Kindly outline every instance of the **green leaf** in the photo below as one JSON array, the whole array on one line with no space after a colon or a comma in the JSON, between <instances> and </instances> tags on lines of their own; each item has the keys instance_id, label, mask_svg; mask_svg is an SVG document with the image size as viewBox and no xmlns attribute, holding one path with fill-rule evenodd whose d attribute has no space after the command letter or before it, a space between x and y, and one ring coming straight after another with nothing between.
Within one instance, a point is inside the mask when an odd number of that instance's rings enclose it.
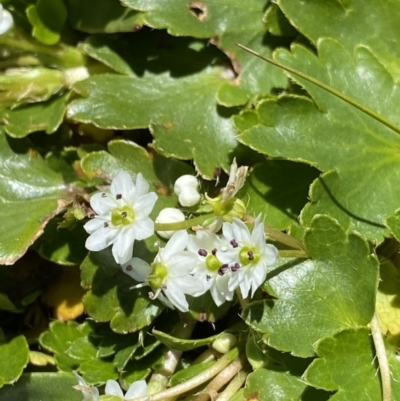
<instances>
[{"instance_id":1,"label":"green leaf","mask_svg":"<svg viewBox=\"0 0 400 401\"><path fill-rule=\"evenodd\" d=\"M329 393L318 391L306 385L303 381L287 372L283 372L264 369L258 369L258 370L248 375L247 382L243 394L243 400L275 401L299 400L306 401L318 401L327 400L329 397Z\"/></svg>"},{"instance_id":2,"label":"green leaf","mask_svg":"<svg viewBox=\"0 0 400 401\"><path fill-rule=\"evenodd\" d=\"M311 202L302 214L303 223L307 225L316 214L327 213L339 220L342 226L354 229L379 242L383 241L384 229L383 220L397 209L400 191L388 183L397 176L398 164L397 149L400 143L399 135L353 106L293 74L288 74L308 90L315 102L303 97L284 96L275 101L269 99L261 102L257 109L258 123L249 122L243 131L246 122L241 120L238 125L244 133L240 138L245 144L270 155L309 163L325 173L311 187ZM336 40L324 39L318 42L319 60L313 53L298 45L292 46L292 53L282 50L277 51L275 59L284 64L307 74L352 98L395 125L400 123L397 112L393 107L400 95L399 89L386 69L369 50L358 46L351 55ZM372 89L375 96L369 96Z\"/></svg>"},{"instance_id":3,"label":"green leaf","mask_svg":"<svg viewBox=\"0 0 400 401\"><path fill-rule=\"evenodd\" d=\"M294 27L290 23L281 10L277 4L272 3L267 10L265 14L263 19L266 25L267 30L273 35L278 36L287 36L289 37L294 36L298 33Z\"/></svg>"},{"instance_id":4,"label":"green leaf","mask_svg":"<svg viewBox=\"0 0 400 401\"><path fill-rule=\"evenodd\" d=\"M31 244L41 235L46 224L51 218L62 210L68 197L67 188L63 182L60 175L48 168L40 156L32 147L31 142L12 139L0 133L0 219L2 223L2 229L0 235L0 264L12 264L23 255Z\"/></svg>"},{"instance_id":5,"label":"green leaf","mask_svg":"<svg viewBox=\"0 0 400 401\"><path fill-rule=\"evenodd\" d=\"M158 314L160 314L163 308L157 301L149 300L147 288L141 289L126 290L131 286L134 285L134 281L127 275L123 273L120 266L116 263L111 253L111 249L109 248L100 252L91 252L82 264L82 278L83 286L89 290L84 299L84 302L87 313L97 321L102 322L110 321L110 325L113 330L118 333L134 332L140 330L151 323ZM133 253L139 257L137 253Z\"/></svg>"},{"instance_id":6,"label":"green leaf","mask_svg":"<svg viewBox=\"0 0 400 401\"><path fill-rule=\"evenodd\" d=\"M170 335L157 330L153 328L152 334L160 341L169 348L183 351L187 351L195 349L199 347L206 346L210 344L220 336L216 335L206 338L192 340L188 339L182 339L174 337Z\"/></svg>"},{"instance_id":7,"label":"green leaf","mask_svg":"<svg viewBox=\"0 0 400 401\"><path fill-rule=\"evenodd\" d=\"M228 155L236 146L235 134L230 118L230 112L217 107L215 103L216 90L226 79L222 77L223 70L219 68L209 68L204 71L177 79L166 74L156 75L146 75L142 78L110 75L98 75L77 83L73 89L84 98L73 101L68 108L68 117L79 122L91 123L102 128L133 129L149 127L155 138L154 147L162 153L171 157L188 160L194 158L196 166L204 176L212 179L215 167L221 166L227 171L231 162ZM193 104L194 92L197 101ZM169 140L173 135L174 141Z\"/></svg>"},{"instance_id":8,"label":"green leaf","mask_svg":"<svg viewBox=\"0 0 400 401\"><path fill-rule=\"evenodd\" d=\"M43 332L39 339L41 346L55 354L55 358L59 369L65 371L69 372L76 368L79 364L78 360L67 355L66 352L71 344L72 343L79 338L84 337L84 334L76 322L70 321L65 323L58 321L54 321L50 323L50 331Z\"/></svg>"},{"instance_id":9,"label":"green leaf","mask_svg":"<svg viewBox=\"0 0 400 401\"><path fill-rule=\"evenodd\" d=\"M113 362L119 372L123 372L127 364L131 359L133 355L139 346L139 343L137 343L120 350L117 352Z\"/></svg>"},{"instance_id":10,"label":"green leaf","mask_svg":"<svg viewBox=\"0 0 400 401\"><path fill-rule=\"evenodd\" d=\"M20 313L24 311L24 309L20 309L16 307L6 294L0 292L0 311L5 311L15 313Z\"/></svg>"},{"instance_id":11,"label":"green leaf","mask_svg":"<svg viewBox=\"0 0 400 401\"><path fill-rule=\"evenodd\" d=\"M0 401L50 400L65 401L82 401L82 393L72 388L78 383L72 374L62 373L30 373L28 374L23 374L15 385L3 387L0 393Z\"/></svg>"},{"instance_id":12,"label":"green leaf","mask_svg":"<svg viewBox=\"0 0 400 401\"><path fill-rule=\"evenodd\" d=\"M166 158L156 153L151 158L147 150L133 142L122 140L115 140L108 143L108 147L109 153L102 151L90 153L82 159L82 168L86 175L91 178L98 177L109 179L120 170L123 169L133 174L142 173L143 177L151 183L155 189L162 193L171 193L175 180L185 174L193 174L193 170L188 164L175 160Z\"/></svg>"},{"instance_id":13,"label":"green leaf","mask_svg":"<svg viewBox=\"0 0 400 401\"><path fill-rule=\"evenodd\" d=\"M343 330L331 337L324 338L317 344L316 351L319 357L310 366L306 372L303 379L312 386L330 391L338 391L330 400L337 401L359 399L381 399L381 387L379 377L376 373L377 368L374 363L375 356L372 339L370 332L367 328L356 328Z\"/></svg>"},{"instance_id":14,"label":"green leaf","mask_svg":"<svg viewBox=\"0 0 400 401\"><path fill-rule=\"evenodd\" d=\"M39 41L47 45L53 45L59 42L62 30L67 17L67 11L65 6L63 0L38 0L37 4L29 6L26 10L29 21L33 27L32 35Z\"/></svg>"},{"instance_id":15,"label":"green leaf","mask_svg":"<svg viewBox=\"0 0 400 401\"><path fill-rule=\"evenodd\" d=\"M107 380L112 379L116 380L118 378L118 374L115 369L114 365L110 362L102 360L97 359L85 360L87 361L82 362L79 369L83 376L84 380L91 384L104 384Z\"/></svg>"},{"instance_id":16,"label":"green leaf","mask_svg":"<svg viewBox=\"0 0 400 401\"><path fill-rule=\"evenodd\" d=\"M326 216L316 216L311 224L311 228L306 231L304 242L311 259L302 262L294 260L279 267L269 274L269 284L278 300L274 301L269 300L253 304L244 312L246 320L253 328L265 334L264 339L269 345L280 350L289 351L294 355L305 357L314 355L313 344L321 338L344 328L367 325L372 318L375 308L375 297L378 281L378 264L375 256L371 254L368 243L359 235L355 233L346 234L336 221Z\"/></svg>"},{"instance_id":17,"label":"green leaf","mask_svg":"<svg viewBox=\"0 0 400 401\"><path fill-rule=\"evenodd\" d=\"M293 226L299 226L298 217L307 200L307 195L309 186L313 180L318 176L318 172L313 168L304 164L294 163L289 161L275 160L271 160L264 163L255 165L248 176L245 184L242 190L237 195L244 203L249 214L256 216L262 213L268 225L280 230L289 229Z\"/></svg>"},{"instance_id":18,"label":"green leaf","mask_svg":"<svg viewBox=\"0 0 400 401\"><path fill-rule=\"evenodd\" d=\"M40 131L44 131L48 134L54 133L63 121L66 108L66 104L68 97L68 92L61 96L55 96L43 102L33 104L23 105L21 107L6 111L3 116L3 120L5 123L5 131L11 136L15 138L22 138L33 132Z\"/></svg>"},{"instance_id":19,"label":"green leaf","mask_svg":"<svg viewBox=\"0 0 400 401\"><path fill-rule=\"evenodd\" d=\"M0 343L0 389L6 384L11 384L17 381L29 361L29 347L25 337L22 335L15 337L9 341Z\"/></svg>"},{"instance_id":20,"label":"green leaf","mask_svg":"<svg viewBox=\"0 0 400 401\"><path fill-rule=\"evenodd\" d=\"M83 361L88 360L95 359L97 354L97 347L89 336L83 336L85 337L80 337L73 341L65 352L69 356L79 361Z\"/></svg>"},{"instance_id":21,"label":"green leaf","mask_svg":"<svg viewBox=\"0 0 400 401\"><path fill-rule=\"evenodd\" d=\"M59 228L59 225L62 220L61 218L54 218L49 223L44 230L44 233L35 245L35 248L42 257L55 263L68 266L80 264L86 256L88 252L84 245L87 235L81 224L76 224L73 229Z\"/></svg>"},{"instance_id":22,"label":"green leaf","mask_svg":"<svg viewBox=\"0 0 400 401\"><path fill-rule=\"evenodd\" d=\"M131 32L140 29L143 24L144 17L142 13L134 11L122 6L118 0L66 0L68 12L68 19L72 26L76 29L84 32L93 33Z\"/></svg>"},{"instance_id":23,"label":"green leaf","mask_svg":"<svg viewBox=\"0 0 400 401\"><path fill-rule=\"evenodd\" d=\"M159 29L167 29L170 34L177 36L192 36L198 38L211 38L211 42L218 47L231 58L234 69L238 76L235 80L223 84L218 92L218 99L221 104L230 107L245 104L253 97L257 95L270 93L273 88L285 86L285 79L281 71L272 66L268 66L242 52L237 47L235 43L239 42L268 54L275 48L284 44L282 40L270 36L266 33L262 18L267 1L250 0L245 3L240 0L227 0L222 3L216 3L210 0L194 1L189 2L185 0L162 0L156 2L152 0L123 0L122 2L128 6L145 13L144 24ZM231 75L236 74L232 70Z\"/></svg>"},{"instance_id":24,"label":"green leaf","mask_svg":"<svg viewBox=\"0 0 400 401\"><path fill-rule=\"evenodd\" d=\"M316 2L306 2L299 0L278 0L279 6L289 20L298 30L315 44L322 38L330 37L339 40L351 53L356 46L365 46L370 48L395 77L397 82L399 76L398 61L400 57L400 50L393 43L393 39L400 34L400 28L396 17L400 9L398 1L393 1L382 3L376 0L366 3L361 0L341 1L329 0L322 3Z\"/></svg>"}]
</instances>

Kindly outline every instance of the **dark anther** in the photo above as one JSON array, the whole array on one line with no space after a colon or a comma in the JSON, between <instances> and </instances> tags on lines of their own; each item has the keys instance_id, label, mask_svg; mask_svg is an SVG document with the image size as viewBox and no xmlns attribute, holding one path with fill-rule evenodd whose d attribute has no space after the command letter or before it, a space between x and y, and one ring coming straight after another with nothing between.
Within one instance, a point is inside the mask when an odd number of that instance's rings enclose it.
<instances>
[{"instance_id":1,"label":"dark anther","mask_svg":"<svg viewBox=\"0 0 400 401\"><path fill-rule=\"evenodd\" d=\"M103 198L107 197L107 194L106 193L102 193L101 196Z\"/></svg>"},{"instance_id":2,"label":"dark anther","mask_svg":"<svg viewBox=\"0 0 400 401\"><path fill-rule=\"evenodd\" d=\"M221 277L222 276L229 271L229 266L228 264L224 264L219 268L218 273Z\"/></svg>"},{"instance_id":3,"label":"dark anther","mask_svg":"<svg viewBox=\"0 0 400 401\"><path fill-rule=\"evenodd\" d=\"M240 265L239 263L235 263L231 268L231 271L234 272L235 272L240 269Z\"/></svg>"},{"instance_id":4,"label":"dark anther","mask_svg":"<svg viewBox=\"0 0 400 401\"><path fill-rule=\"evenodd\" d=\"M210 275L206 275L206 279L208 282L211 278L211 276Z\"/></svg>"},{"instance_id":5,"label":"dark anther","mask_svg":"<svg viewBox=\"0 0 400 401\"><path fill-rule=\"evenodd\" d=\"M116 197L117 201L118 200L122 198L122 194L117 194Z\"/></svg>"},{"instance_id":6,"label":"dark anther","mask_svg":"<svg viewBox=\"0 0 400 401\"><path fill-rule=\"evenodd\" d=\"M126 271L132 271L133 269L134 268L130 265L126 266L125 270L126 268Z\"/></svg>"},{"instance_id":7,"label":"dark anther","mask_svg":"<svg viewBox=\"0 0 400 401\"><path fill-rule=\"evenodd\" d=\"M199 249L198 253L199 255L204 257L207 256L207 251L204 249Z\"/></svg>"},{"instance_id":8,"label":"dark anther","mask_svg":"<svg viewBox=\"0 0 400 401\"><path fill-rule=\"evenodd\" d=\"M104 228L110 227L108 226L110 225L106 222L104 222Z\"/></svg>"},{"instance_id":9,"label":"dark anther","mask_svg":"<svg viewBox=\"0 0 400 401\"><path fill-rule=\"evenodd\" d=\"M238 244L235 239L233 239L230 241L230 245L231 244L233 248L237 248L238 246Z\"/></svg>"},{"instance_id":10,"label":"dark anther","mask_svg":"<svg viewBox=\"0 0 400 401\"><path fill-rule=\"evenodd\" d=\"M124 211L121 213L121 217L126 218L127 217L127 213L128 212Z\"/></svg>"},{"instance_id":11,"label":"dark anther","mask_svg":"<svg viewBox=\"0 0 400 401\"><path fill-rule=\"evenodd\" d=\"M95 214L93 213L91 213L89 214L88 215L89 218L94 218L95 216Z\"/></svg>"},{"instance_id":12,"label":"dark anther","mask_svg":"<svg viewBox=\"0 0 400 401\"><path fill-rule=\"evenodd\" d=\"M214 255L215 256L217 252L217 250L215 247L212 251L212 255Z\"/></svg>"},{"instance_id":13,"label":"dark anther","mask_svg":"<svg viewBox=\"0 0 400 401\"><path fill-rule=\"evenodd\" d=\"M249 260L253 260L254 259L254 255L252 251L248 251L247 255L248 253L248 258Z\"/></svg>"}]
</instances>

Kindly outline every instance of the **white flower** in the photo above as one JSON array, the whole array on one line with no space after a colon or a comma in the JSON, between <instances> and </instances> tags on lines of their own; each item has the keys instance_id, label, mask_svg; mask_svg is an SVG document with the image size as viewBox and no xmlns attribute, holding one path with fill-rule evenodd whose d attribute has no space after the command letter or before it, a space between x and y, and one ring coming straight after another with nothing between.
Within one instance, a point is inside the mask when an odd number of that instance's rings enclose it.
<instances>
[{"instance_id":1,"label":"white flower","mask_svg":"<svg viewBox=\"0 0 400 401\"><path fill-rule=\"evenodd\" d=\"M144 261L138 258L133 258L127 263L122 266L123 271L139 282L143 282L143 284L138 286L149 285L155 292L153 299L158 298L169 306L169 303L181 311L188 312L188 305L185 294L196 296L204 291L203 283L198 281L190 274L197 263L197 255L191 252L185 251L188 240L188 235L185 230L175 232L164 248L160 248L158 253L154 261L151 266ZM162 292L169 302L166 302L161 293Z\"/></svg>"},{"instance_id":2,"label":"white flower","mask_svg":"<svg viewBox=\"0 0 400 401\"><path fill-rule=\"evenodd\" d=\"M128 390L124 396L122 389L116 380L107 380L105 388L105 395L115 395L119 397L124 400L128 400L141 397L146 395L147 391L147 385L145 380L141 380L133 382L130 386Z\"/></svg>"},{"instance_id":3,"label":"white flower","mask_svg":"<svg viewBox=\"0 0 400 401\"><path fill-rule=\"evenodd\" d=\"M139 172L137 175L135 185L130 176L126 171L120 171L113 180L110 187L110 192L97 193L92 196L90 202L92 209L98 214L92 220L85 224L84 228L90 235L85 244L87 249L91 251L99 251L113 244L112 253L117 263L122 264L132 258L134 240L142 240L147 238L154 234L154 223L148 216L152 210L157 199L157 195L153 192L148 193L149 187L148 183Z\"/></svg>"},{"instance_id":4,"label":"white flower","mask_svg":"<svg viewBox=\"0 0 400 401\"><path fill-rule=\"evenodd\" d=\"M195 176L189 175L183 175L176 180L174 186L174 191L177 196L178 194L179 203L183 206L188 206L188 207L196 205L200 200L201 196L198 192L198 181Z\"/></svg>"},{"instance_id":5,"label":"white flower","mask_svg":"<svg viewBox=\"0 0 400 401\"><path fill-rule=\"evenodd\" d=\"M219 260L219 255L227 250L228 243L225 239L221 238L215 234L207 231L197 231L195 235L190 235L187 247L188 250L198 255L198 261L196 267L193 271L194 276L204 283L205 291L209 290L216 305L219 306L227 300L232 301L234 291L228 288L230 277L233 273L228 265Z\"/></svg>"},{"instance_id":6,"label":"white flower","mask_svg":"<svg viewBox=\"0 0 400 401\"><path fill-rule=\"evenodd\" d=\"M0 35L3 34L13 27L13 18L11 14L8 10L3 9L3 7L0 3Z\"/></svg>"},{"instance_id":7,"label":"white flower","mask_svg":"<svg viewBox=\"0 0 400 401\"><path fill-rule=\"evenodd\" d=\"M175 208L163 208L158 215L155 220L156 223L172 223L185 221L185 216L179 209ZM162 238L169 239L173 235L175 231L157 231L157 234L161 236Z\"/></svg>"},{"instance_id":8,"label":"white flower","mask_svg":"<svg viewBox=\"0 0 400 401\"><path fill-rule=\"evenodd\" d=\"M219 255L223 262L234 266L236 273L230 277L229 285L229 289L240 288L243 298L247 297L250 290L253 297L255 290L264 283L267 273L267 267L272 265L276 262L278 254L277 248L270 244L266 244L266 240L263 223L261 221L261 215L255 220L255 224L251 235L248 228L241 220L234 218L232 223L224 223L222 228L224 237L230 244L232 248L226 252Z\"/></svg>"},{"instance_id":9,"label":"white flower","mask_svg":"<svg viewBox=\"0 0 400 401\"><path fill-rule=\"evenodd\" d=\"M79 384L75 386L73 386L73 388L81 391L84 397L82 401L99 401L99 392L97 388L93 386L89 386L81 376L75 371L71 372L74 374Z\"/></svg>"}]
</instances>

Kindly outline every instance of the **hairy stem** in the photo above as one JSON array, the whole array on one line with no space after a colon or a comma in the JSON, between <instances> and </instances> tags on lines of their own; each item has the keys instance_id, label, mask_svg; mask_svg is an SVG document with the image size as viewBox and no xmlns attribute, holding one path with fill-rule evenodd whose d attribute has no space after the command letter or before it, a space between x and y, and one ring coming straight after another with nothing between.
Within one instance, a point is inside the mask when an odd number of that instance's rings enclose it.
<instances>
[{"instance_id":1,"label":"hairy stem","mask_svg":"<svg viewBox=\"0 0 400 401\"><path fill-rule=\"evenodd\" d=\"M309 256L305 251L301 250L279 250L279 256L282 257L304 258L309 258Z\"/></svg>"},{"instance_id":2,"label":"hairy stem","mask_svg":"<svg viewBox=\"0 0 400 401\"><path fill-rule=\"evenodd\" d=\"M239 356L239 348L235 347L230 351L219 359L214 365L207 369L203 372L195 377L183 383L161 392L151 395L147 395L142 397L131 399L125 401L159 401L167 399L178 396L193 389L202 384L210 380L214 377L235 359Z\"/></svg>"},{"instance_id":3,"label":"hairy stem","mask_svg":"<svg viewBox=\"0 0 400 401\"><path fill-rule=\"evenodd\" d=\"M193 401L208 401L208 399L214 400L217 395L218 390L226 384L241 370L242 370L247 361L245 355L243 354L234 361L223 370L202 390L200 394L195 397Z\"/></svg>"},{"instance_id":4,"label":"hairy stem","mask_svg":"<svg viewBox=\"0 0 400 401\"><path fill-rule=\"evenodd\" d=\"M392 396L391 377L389 364L385 347L383 337L381 332L376 314L375 313L370 325L371 331L375 347L376 355L378 360L380 373L381 377L382 387L382 401L392 401Z\"/></svg>"}]
</instances>

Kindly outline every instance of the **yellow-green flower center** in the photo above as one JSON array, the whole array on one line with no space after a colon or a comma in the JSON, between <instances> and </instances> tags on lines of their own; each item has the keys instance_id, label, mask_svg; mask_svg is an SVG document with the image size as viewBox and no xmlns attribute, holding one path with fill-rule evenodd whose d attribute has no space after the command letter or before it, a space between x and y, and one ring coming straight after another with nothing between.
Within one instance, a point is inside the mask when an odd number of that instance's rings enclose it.
<instances>
[{"instance_id":1,"label":"yellow-green flower center","mask_svg":"<svg viewBox=\"0 0 400 401\"><path fill-rule=\"evenodd\" d=\"M256 264L258 263L260 259L260 255L257 248L253 246L245 246L240 250L239 255L239 259L243 267L244 266L251 264Z\"/></svg>"},{"instance_id":2,"label":"yellow-green flower center","mask_svg":"<svg viewBox=\"0 0 400 401\"><path fill-rule=\"evenodd\" d=\"M211 254L206 257L206 266L209 271L216 271L220 268L222 264L218 259L216 256Z\"/></svg>"},{"instance_id":3,"label":"yellow-green flower center","mask_svg":"<svg viewBox=\"0 0 400 401\"><path fill-rule=\"evenodd\" d=\"M133 210L130 206L126 205L121 207L113 209L111 216L111 221L114 226L124 225L128 225L132 223L134 221L135 215Z\"/></svg>"},{"instance_id":4,"label":"yellow-green flower center","mask_svg":"<svg viewBox=\"0 0 400 401\"><path fill-rule=\"evenodd\" d=\"M156 290L161 288L163 284L164 280L168 274L168 269L163 264L159 263L153 263L152 266L152 272L148 277L148 282L151 288Z\"/></svg>"}]
</instances>

